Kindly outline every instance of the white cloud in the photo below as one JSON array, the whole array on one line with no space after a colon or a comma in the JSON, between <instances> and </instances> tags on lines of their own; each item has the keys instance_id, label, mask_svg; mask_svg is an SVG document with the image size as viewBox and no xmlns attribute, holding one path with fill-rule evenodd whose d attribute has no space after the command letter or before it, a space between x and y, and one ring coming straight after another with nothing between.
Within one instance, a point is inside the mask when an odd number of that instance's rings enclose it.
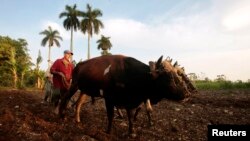
<instances>
[{"instance_id":1,"label":"white cloud","mask_svg":"<svg viewBox=\"0 0 250 141\"><path fill-rule=\"evenodd\" d=\"M155 60L161 55L169 56L176 60L178 60L181 65L185 67L187 72L194 72L199 74L201 72L205 73L209 78L214 79L219 74L225 74L229 80L236 80L240 79L245 81L250 78L250 67L248 61L250 58L249 53L250 55L250 22L249 18L250 8L250 2L243 0L238 1L232 0L214 0L209 7L199 8L201 6L208 6L205 4L198 4L192 7L192 11L185 7L184 11L187 13L181 13L182 9L177 7L173 8L170 13L165 14L161 17L154 18L148 23L132 19L119 18L113 19L108 19L104 21L105 28L101 30L101 34L111 37L110 39L113 45L111 52L114 54L122 54L134 57L146 63L150 60ZM86 36L79 32L77 32L74 37L75 42L76 58L83 58L87 48L84 48L87 44ZM58 30L67 42L70 40L70 32L65 30L62 25L50 21L44 23L43 29L49 25ZM96 39L99 39L99 36L93 36L91 45L94 50L95 46ZM93 56L99 55L99 51L92 52Z\"/></svg>"},{"instance_id":2,"label":"white cloud","mask_svg":"<svg viewBox=\"0 0 250 141\"><path fill-rule=\"evenodd\" d=\"M224 19L222 19L222 25L226 27L227 30L231 31L238 30L244 28L246 28L250 26L250 5L245 5L245 6L230 12L226 15Z\"/></svg>"},{"instance_id":3,"label":"white cloud","mask_svg":"<svg viewBox=\"0 0 250 141\"><path fill-rule=\"evenodd\" d=\"M115 45L116 43L118 47L120 45L135 44L141 44L138 47L142 46L147 48L149 46L143 46L141 40L145 40L149 39L152 35L151 34L150 36L151 32L148 26L140 22L128 19L112 19L104 22L105 24L104 34L108 36L112 36L112 40L113 40Z\"/></svg>"},{"instance_id":4,"label":"white cloud","mask_svg":"<svg viewBox=\"0 0 250 141\"><path fill-rule=\"evenodd\" d=\"M55 22L49 21L45 21L47 22L43 22L42 29L42 30L47 29L48 29L49 26L51 26L53 30L58 30L60 34L61 37L65 40L69 40L70 38L70 32L66 31L63 26L62 26L59 24Z\"/></svg>"},{"instance_id":5,"label":"white cloud","mask_svg":"<svg viewBox=\"0 0 250 141\"><path fill-rule=\"evenodd\" d=\"M50 26L51 26L53 30L58 30L60 34L64 41L65 40L70 40L71 35L70 34L70 30L68 31L65 29L61 23L59 24L55 22L51 21L46 21L44 22L43 22L42 26L42 30L47 29L49 25ZM82 38L80 39L86 38L86 35L84 35L79 31L73 33L74 35L73 34L74 39L77 39Z\"/></svg>"},{"instance_id":6,"label":"white cloud","mask_svg":"<svg viewBox=\"0 0 250 141\"><path fill-rule=\"evenodd\" d=\"M245 3L246 1L235 3L235 1L225 1L222 3L214 2L212 6L209 10L182 16L173 16L172 19L167 21L160 17L159 18L162 22L142 23L142 22L130 19L111 19L104 21L105 26L104 33L105 36L111 36L113 47L111 51L120 52L124 54L133 56L146 62L161 55L168 55L176 60L180 61L183 66L187 68L187 72L204 73L210 78L214 79L219 74L225 74L229 80L236 80L240 79L245 81L250 78L250 67L248 63L250 51L250 29L249 6Z\"/></svg>"},{"instance_id":7,"label":"white cloud","mask_svg":"<svg viewBox=\"0 0 250 141\"><path fill-rule=\"evenodd\" d=\"M221 24L224 29L225 30L231 32L242 32L246 30L249 34L250 22L250 1L248 0L223 0L217 1L219 0L214 0L213 3L213 7L217 14L218 16L219 14Z\"/></svg>"},{"instance_id":8,"label":"white cloud","mask_svg":"<svg viewBox=\"0 0 250 141\"><path fill-rule=\"evenodd\" d=\"M103 32L112 38L114 46L124 46L128 49L142 49L161 50L170 51L170 53L176 52L177 53L183 53L191 51L199 51L203 50L212 51L219 48L221 49L228 48L228 46L224 44L229 44L231 37L217 31L215 25L212 23L211 25L211 19L207 19L207 15L202 14L200 15L196 15L185 17L177 17L173 22L169 23L163 23L155 25L146 24L141 22L129 19L111 19L104 22L106 26Z\"/></svg>"},{"instance_id":9,"label":"white cloud","mask_svg":"<svg viewBox=\"0 0 250 141\"><path fill-rule=\"evenodd\" d=\"M250 50L250 49L245 49L247 50L229 51L213 53L207 53L205 52L197 54L193 54L182 56L181 56L179 61L181 65L183 65L186 69L187 73L194 72L198 74L202 72L211 79L215 79L217 75L223 74L228 77L226 79L235 81L240 79L241 80L246 81L250 79L249 70L250 72L249 62L248 64L250 57L249 58Z\"/></svg>"}]
</instances>

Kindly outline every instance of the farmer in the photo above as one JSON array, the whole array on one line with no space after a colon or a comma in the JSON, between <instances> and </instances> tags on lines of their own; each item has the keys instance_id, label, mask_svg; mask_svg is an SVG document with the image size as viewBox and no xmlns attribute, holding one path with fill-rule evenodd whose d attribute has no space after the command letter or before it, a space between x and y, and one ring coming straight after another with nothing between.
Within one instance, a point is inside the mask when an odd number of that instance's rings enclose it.
<instances>
[{"instance_id":1,"label":"farmer","mask_svg":"<svg viewBox=\"0 0 250 141\"><path fill-rule=\"evenodd\" d=\"M54 90L53 95L52 102L54 102L56 108L55 109L55 113L58 113L58 107L59 101L65 93L66 93L70 86L71 81L71 77L74 65L70 61L73 54L71 51L67 50L65 50L64 53L64 57L60 59L57 59L51 67L50 71L53 75L53 82Z\"/></svg>"},{"instance_id":2,"label":"farmer","mask_svg":"<svg viewBox=\"0 0 250 141\"><path fill-rule=\"evenodd\" d=\"M44 87L45 92L44 101L47 102L47 101L51 102L52 96L52 84L53 86L52 77L53 77L51 73L48 71L50 70L46 71L45 77L46 75Z\"/></svg>"}]
</instances>

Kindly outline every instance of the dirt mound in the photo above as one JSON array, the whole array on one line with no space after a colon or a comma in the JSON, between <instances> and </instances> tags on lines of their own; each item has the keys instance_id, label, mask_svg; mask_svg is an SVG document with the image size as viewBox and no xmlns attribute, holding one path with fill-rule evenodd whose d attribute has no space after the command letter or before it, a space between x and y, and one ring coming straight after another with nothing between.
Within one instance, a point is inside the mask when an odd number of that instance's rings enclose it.
<instances>
[{"instance_id":1,"label":"dirt mound","mask_svg":"<svg viewBox=\"0 0 250 141\"><path fill-rule=\"evenodd\" d=\"M6 90L0 90L0 140L8 140L17 141L21 140L32 141L47 141L68 140L101 141L112 140L116 141L127 140L145 141L172 140L200 141L207 140L207 125L214 124L250 124L250 90L231 90L209 91L202 91L192 97L191 100L185 103L179 103L167 100L165 100L153 106L154 110L152 117L155 125L148 127L146 114L144 110L141 111L135 124L136 131L138 135L135 139L132 139L127 136L128 124L126 119L114 119L113 131L111 135L106 134L105 130L107 126L107 118L103 100L99 100L93 105L90 103L86 104L82 109L81 120L82 122L77 124L74 120L74 110L70 108L67 112L67 120L64 121L58 118L58 116L54 114L52 106L48 103L42 101L43 94L42 91L7 90Z\"/></svg>"}]
</instances>

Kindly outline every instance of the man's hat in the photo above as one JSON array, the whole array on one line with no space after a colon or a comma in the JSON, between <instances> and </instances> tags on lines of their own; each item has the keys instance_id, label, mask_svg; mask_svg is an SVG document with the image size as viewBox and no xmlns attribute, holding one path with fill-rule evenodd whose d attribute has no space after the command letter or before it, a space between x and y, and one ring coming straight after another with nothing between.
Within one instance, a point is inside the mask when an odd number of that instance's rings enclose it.
<instances>
[{"instance_id":1,"label":"man's hat","mask_svg":"<svg viewBox=\"0 0 250 141\"><path fill-rule=\"evenodd\" d=\"M64 54L69 54L73 55L73 52L69 51L71 50L66 50L65 49Z\"/></svg>"}]
</instances>

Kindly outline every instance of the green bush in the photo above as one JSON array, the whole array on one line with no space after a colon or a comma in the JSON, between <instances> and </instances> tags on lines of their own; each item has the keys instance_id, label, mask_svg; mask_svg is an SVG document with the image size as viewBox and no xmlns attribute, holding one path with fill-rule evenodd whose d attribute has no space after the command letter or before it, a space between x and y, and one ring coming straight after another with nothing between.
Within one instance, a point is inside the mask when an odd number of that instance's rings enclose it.
<instances>
[{"instance_id":1,"label":"green bush","mask_svg":"<svg viewBox=\"0 0 250 141\"><path fill-rule=\"evenodd\" d=\"M194 83L196 86L198 90L212 90L229 89L245 89L250 88L250 82L246 82L238 81L240 82L224 81L205 81L197 80L199 81L195 81Z\"/></svg>"}]
</instances>

